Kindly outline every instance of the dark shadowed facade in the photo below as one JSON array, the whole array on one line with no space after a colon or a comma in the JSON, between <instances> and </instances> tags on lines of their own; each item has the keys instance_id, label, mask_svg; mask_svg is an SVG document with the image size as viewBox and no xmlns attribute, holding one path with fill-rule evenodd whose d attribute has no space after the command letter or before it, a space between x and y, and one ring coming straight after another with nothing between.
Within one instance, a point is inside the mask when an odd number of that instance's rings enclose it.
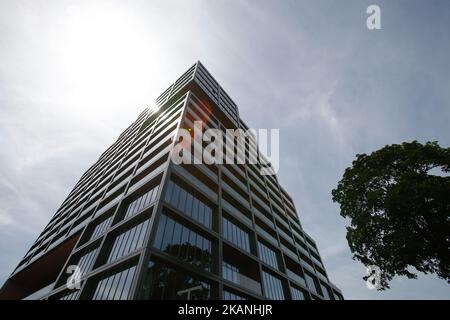
<instances>
[{"instance_id":1,"label":"dark shadowed facade","mask_svg":"<svg viewBox=\"0 0 450 320\"><path fill-rule=\"evenodd\" d=\"M239 116L238 107L199 61L186 72L157 99L155 108L147 108L117 139L84 174L1 289L0 298L19 299L251 299L343 299L342 293L329 280L315 243L302 228L292 199L279 184L276 175L260 175L261 164L233 164L221 165L189 164L175 165L170 159L180 128L193 128L195 120L201 120L208 128L239 128L246 130L247 126ZM68 267L77 265L81 274L81 285L72 289L67 288ZM247 153L258 153L247 143Z\"/></svg>"}]
</instances>

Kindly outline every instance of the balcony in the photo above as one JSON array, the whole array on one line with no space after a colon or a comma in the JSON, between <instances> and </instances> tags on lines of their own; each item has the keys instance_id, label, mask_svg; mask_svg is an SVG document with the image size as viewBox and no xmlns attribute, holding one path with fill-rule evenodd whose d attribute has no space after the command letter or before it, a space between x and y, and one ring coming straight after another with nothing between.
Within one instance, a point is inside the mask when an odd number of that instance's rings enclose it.
<instances>
[{"instance_id":1,"label":"balcony","mask_svg":"<svg viewBox=\"0 0 450 320\"><path fill-rule=\"evenodd\" d=\"M288 269L286 269L286 273L289 278L306 287L306 283L305 279L304 279L296 273Z\"/></svg>"},{"instance_id":2,"label":"balcony","mask_svg":"<svg viewBox=\"0 0 450 320\"><path fill-rule=\"evenodd\" d=\"M223 270L223 278L236 284L246 289L258 294L261 294L261 284L255 280L240 273L238 268L234 266L224 262L222 270Z\"/></svg>"},{"instance_id":3,"label":"balcony","mask_svg":"<svg viewBox=\"0 0 450 320\"><path fill-rule=\"evenodd\" d=\"M222 277L227 280L243 288L260 295L262 294L261 283L258 281L260 277L258 265L256 261L248 256L240 252L228 244L224 243L223 248L223 253L224 259L222 262Z\"/></svg>"}]
</instances>

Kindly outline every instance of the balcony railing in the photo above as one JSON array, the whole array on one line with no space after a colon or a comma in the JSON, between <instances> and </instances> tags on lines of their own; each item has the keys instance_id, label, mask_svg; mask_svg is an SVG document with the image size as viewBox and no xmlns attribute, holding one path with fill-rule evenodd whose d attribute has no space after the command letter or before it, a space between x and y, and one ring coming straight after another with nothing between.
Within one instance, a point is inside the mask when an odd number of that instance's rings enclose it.
<instances>
[{"instance_id":1,"label":"balcony railing","mask_svg":"<svg viewBox=\"0 0 450 320\"><path fill-rule=\"evenodd\" d=\"M249 290L258 294L261 294L261 284L258 282L238 272L236 267L232 266L228 264L224 264L223 269L223 278L232 282Z\"/></svg>"}]
</instances>

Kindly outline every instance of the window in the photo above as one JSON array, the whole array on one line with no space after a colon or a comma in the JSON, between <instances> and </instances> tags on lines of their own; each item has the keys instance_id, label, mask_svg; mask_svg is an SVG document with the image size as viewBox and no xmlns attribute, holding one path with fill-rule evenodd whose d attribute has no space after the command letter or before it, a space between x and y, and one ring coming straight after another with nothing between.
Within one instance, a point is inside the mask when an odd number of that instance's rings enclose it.
<instances>
[{"instance_id":1,"label":"window","mask_svg":"<svg viewBox=\"0 0 450 320\"><path fill-rule=\"evenodd\" d=\"M149 291L144 293L144 299L151 299L160 300L169 299L176 300L180 299L191 300L206 300L211 298L211 285L197 276L192 275L181 269L170 267L163 263L150 261L147 277L148 286L146 282L144 289Z\"/></svg>"},{"instance_id":2,"label":"window","mask_svg":"<svg viewBox=\"0 0 450 320\"><path fill-rule=\"evenodd\" d=\"M81 275L85 275L88 271L90 271L93 265L95 260L96 254L97 253L99 248L98 247L91 250L82 256L80 258L76 264L80 269Z\"/></svg>"},{"instance_id":3,"label":"window","mask_svg":"<svg viewBox=\"0 0 450 320\"><path fill-rule=\"evenodd\" d=\"M260 242L258 242L259 254L262 261L275 268L275 269L279 269L278 262L278 260L276 252L264 244Z\"/></svg>"},{"instance_id":4,"label":"window","mask_svg":"<svg viewBox=\"0 0 450 320\"><path fill-rule=\"evenodd\" d=\"M333 290L333 294L334 300L343 300L342 296L341 296L335 292Z\"/></svg>"},{"instance_id":5,"label":"window","mask_svg":"<svg viewBox=\"0 0 450 320\"><path fill-rule=\"evenodd\" d=\"M99 249L98 245L95 245L95 247L91 246L82 250L82 251L76 253L71 257L69 261L68 266L76 266L79 268L80 276L81 277L85 276L91 270L94 265ZM56 287L62 286L62 285L66 284L67 280L74 275L73 270L69 272L62 272L60 276L57 281ZM68 297L64 299L70 300L77 299L78 295L73 291L66 291L62 296L58 295L61 300L67 293ZM72 299L71 293L75 297Z\"/></svg>"},{"instance_id":6,"label":"window","mask_svg":"<svg viewBox=\"0 0 450 320\"><path fill-rule=\"evenodd\" d=\"M299 289L298 289L295 287L291 287L292 299L295 300L306 300L305 293Z\"/></svg>"},{"instance_id":7,"label":"window","mask_svg":"<svg viewBox=\"0 0 450 320\"><path fill-rule=\"evenodd\" d=\"M239 268L236 267L224 261L223 264L222 272L223 274L223 278L232 282L239 284Z\"/></svg>"},{"instance_id":8,"label":"window","mask_svg":"<svg viewBox=\"0 0 450 320\"><path fill-rule=\"evenodd\" d=\"M173 206L179 210L193 219L197 221L208 228L212 229L212 208L207 205L203 202L198 199L190 193L172 181L168 182L167 190L165 196L165 200Z\"/></svg>"},{"instance_id":9,"label":"window","mask_svg":"<svg viewBox=\"0 0 450 320\"><path fill-rule=\"evenodd\" d=\"M284 298L283 285L280 279L264 271L262 272L263 278L262 276L265 289L265 296L270 299L275 300L283 300Z\"/></svg>"},{"instance_id":10,"label":"window","mask_svg":"<svg viewBox=\"0 0 450 320\"><path fill-rule=\"evenodd\" d=\"M93 239L94 239L105 233L105 232L108 228L110 225L113 218L112 216L111 216L106 219L98 223L94 228L91 235L90 240Z\"/></svg>"},{"instance_id":11,"label":"window","mask_svg":"<svg viewBox=\"0 0 450 320\"><path fill-rule=\"evenodd\" d=\"M223 299L226 300L246 300L248 299L242 296L231 292L227 290L224 290L223 293Z\"/></svg>"},{"instance_id":12,"label":"window","mask_svg":"<svg viewBox=\"0 0 450 320\"><path fill-rule=\"evenodd\" d=\"M125 214L124 219L126 219L134 215L150 205L151 203L155 201L158 193L159 185L146 192L146 193L135 200L128 205Z\"/></svg>"},{"instance_id":13,"label":"window","mask_svg":"<svg viewBox=\"0 0 450 320\"><path fill-rule=\"evenodd\" d=\"M64 293L59 299L60 300L78 300L80 294L80 290L72 290Z\"/></svg>"},{"instance_id":14,"label":"window","mask_svg":"<svg viewBox=\"0 0 450 320\"><path fill-rule=\"evenodd\" d=\"M317 280L316 280L311 276L307 273L305 273L305 277L306 281L307 284L309 289L313 291L312 292L317 294L319 293L317 285Z\"/></svg>"},{"instance_id":15,"label":"window","mask_svg":"<svg viewBox=\"0 0 450 320\"><path fill-rule=\"evenodd\" d=\"M181 260L187 262L205 270L211 271L211 261L212 245L211 241L202 236L169 217L163 214L162 214L160 219L154 244L155 247L165 252L177 257Z\"/></svg>"},{"instance_id":16,"label":"window","mask_svg":"<svg viewBox=\"0 0 450 320\"><path fill-rule=\"evenodd\" d=\"M250 252L250 245L249 234L224 217L222 221L223 234L224 238L237 245L237 246L245 251Z\"/></svg>"},{"instance_id":17,"label":"window","mask_svg":"<svg viewBox=\"0 0 450 320\"><path fill-rule=\"evenodd\" d=\"M149 220L145 220L145 221L123 232L117 236L115 238L107 261L108 263L116 260L142 247L144 243L146 232L148 229Z\"/></svg>"},{"instance_id":18,"label":"window","mask_svg":"<svg viewBox=\"0 0 450 320\"><path fill-rule=\"evenodd\" d=\"M322 294L325 300L331 300L331 299L328 288L325 285L321 284Z\"/></svg>"},{"instance_id":19,"label":"window","mask_svg":"<svg viewBox=\"0 0 450 320\"><path fill-rule=\"evenodd\" d=\"M103 279L98 282L92 298L94 300L126 300L130 298L130 291L135 272L136 266L131 267L131 268L118 272Z\"/></svg>"},{"instance_id":20,"label":"window","mask_svg":"<svg viewBox=\"0 0 450 320\"><path fill-rule=\"evenodd\" d=\"M293 259L286 255L285 254L284 259L286 266L285 272L288 277L306 287L307 286L304 278L303 275L300 264Z\"/></svg>"},{"instance_id":21,"label":"window","mask_svg":"<svg viewBox=\"0 0 450 320\"><path fill-rule=\"evenodd\" d=\"M222 274L223 278L247 289L257 293L261 295L261 284L257 281L250 277L249 270L244 270L240 268L225 261L223 261L222 270Z\"/></svg>"}]
</instances>

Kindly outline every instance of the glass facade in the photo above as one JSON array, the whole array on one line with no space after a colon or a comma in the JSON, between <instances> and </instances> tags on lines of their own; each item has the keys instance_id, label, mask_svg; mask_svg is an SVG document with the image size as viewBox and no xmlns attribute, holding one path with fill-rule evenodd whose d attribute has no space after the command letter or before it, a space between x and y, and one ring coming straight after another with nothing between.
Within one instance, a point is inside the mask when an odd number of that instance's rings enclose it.
<instances>
[{"instance_id":1,"label":"glass facade","mask_svg":"<svg viewBox=\"0 0 450 320\"><path fill-rule=\"evenodd\" d=\"M230 281L235 283L239 283L239 277L240 271L239 273L239 268L232 265L228 263L224 262L223 263L222 272L223 278Z\"/></svg>"},{"instance_id":2,"label":"glass facade","mask_svg":"<svg viewBox=\"0 0 450 320\"><path fill-rule=\"evenodd\" d=\"M135 274L136 267L134 266L127 269L116 273L109 276L101 280L96 284L96 288L92 297L93 300L126 300L130 297L131 291L132 281Z\"/></svg>"},{"instance_id":3,"label":"glass facade","mask_svg":"<svg viewBox=\"0 0 450 320\"><path fill-rule=\"evenodd\" d=\"M112 216L110 217L96 225L92 232L90 239L95 239L101 235L105 233L105 232L109 227L112 221L113 217Z\"/></svg>"},{"instance_id":4,"label":"glass facade","mask_svg":"<svg viewBox=\"0 0 450 320\"><path fill-rule=\"evenodd\" d=\"M255 164L225 164L177 165L170 161L181 128L192 129L196 120L200 120L211 129L237 129L248 130L245 122L240 118L238 107L201 63L197 62L157 98L156 106L145 109L135 120L81 177L55 214L19 263L0 291L0 297L21 299L30 296L37 296L41 299L132 299L138 297L146 299L277 299L343 299L341 292L328 278L315 242L302 228L292 199L279 183L276 175L262 175L260 170L265 159L262 155ZM83 272L81 290L68 292L66 285L67 267L77 263ZM52 271L43 270L40 277L30 276L36 263L53 266ZM246 153L258 156L259 152L249 139L245 143ZM15 290L21 279L30 279L22 291ZM59 259L54 259L52 252L59 251Z\"/></svg>"},{"instance_id":5,"label":"glass facade","mask_svg":"<svg viewBox=\"0 0 450 320\"><path fill-rule=\"evenodd\" d=\"M166 193L165 200L179 210L193 219L197 221L208 228L212 229L212 208L207 205L188 192L173 181L169 181L168 184Z\"/></svg>"},{"instance_id":6,"label":"glass facade","mask_svg":"<svg viewBox=\"0 0 450 320\"><path fill-rule=\"evenodd\" d=\"M292 299L295 300L305 300L305 296L303 292L295 287L291 287Z\"/></svg>"},{"instance_id":7,"label":"glass facade","mask_svg":"<svg viewBox=\"0 0 450 320\"><path fill-rule=\"evenodd\" d=\"M124 219L126 219L134 215L138 212L146 208L152 203L156 200L157 195L159 187L160 186L156 186L132 202L128 205L125 214Z\"/></svg>"},{"instance_id":8,"label":"glass facade","mask_svg":"<svg viewBox=\"0 0 450 320\"><path fill-rule=\"evenodd\" d=\"M265 296L270 299L275 300L281 300L285 299L282 281L278 278L264 271L262 272L262 276L265 292Z\"/></svg>"},{"instance_id":9,"label":"glass facade","mask_svg":"<svg viewBox=\"0 0 450 320\"><path fill-rule=\"evenodd\" d=\"M76 264L80 269L81 275L85 274L89 271L90 271L94 264L96 256L99 250L99 248L94 248L82 256L81 257Z\"/></svg>"},{"instance_id":10,"label":"glass facade","mask_svg":"<svg viewBox=\"0 0 450 320\"><path fill-rule=\"evenodd\" d=\"M229 241L233 243L243 250L250 252L250 241L249 234L237 226L227 219L228 218L223 217L222 219L223 237Z\"/></svg>"},{"instance_id":11,"label":"glass facade","mask_svg":"<svg viewBox=\"0 0 450 320\"><path fill-rule=\"evenodd\" d=\"M201 300L206 300L211 298L211 285L197 277L193 276L185 271L184 270L171 267L163 263L151 261L148 270L147 279L144 285L146 290L145 293L144 298L149 299L159 299L157 300L174 299Z\"/></svg>"},{"instance_id":12,"label":"glass facade","mask_svg":"<svg viewBox=\"0 0 450 320\"><path fill-rule=\"evenodd\" d=\"M246 300L248 299L242 296L231 292L226 290L224 290L223 293L223 300Z\"/></svg>"},{"instance_id":13,"label":"glass facade","mask_svg":"<svg viewBox=\"0 0 450 320\"><path fill-rule=\"evenodd\" d=\"M279 269L278 260L276 252L267 246L260 242L258 242L258 247L261 260L276 269Z\"/></svg>"},{"instance_id":14,"label":"glass facade","mask_svg":"<svg viewBox=\"0 0 450 320\"><path fill-rule=\"evenodd\" d=\"M327 288L322 284L320 285L321 287L321 289L323 297L327 300L331 300L334 298L330 297L330 296Z\"/></svg>"},{"instance_id":15,"label":"glass facade","mask_svg":"<svg viewBox=\"0 0 450 320\"><path fill-rule=\"evenodd\" d=\"M211 241L171 218L163 214L160 220L155 239L154 246L159 249L184 261L207 271L211 271L212 251L212 245Z\"/></svg>"},{"instance_id":16,"label":"glass facade","mask_svg":"<svg viewBox=\"0 0 450 320\"><path fill-rule=\"evenodd\" d=\"M305 277L308 288L314 292L314 293L319 294L319 291L317 285L317 280L313 280L315 279L307 273L305 273Z\"/></svg>"},{"instance_id":17,"label":"glass facade","mask_svg":"<svg viewBox=\"0 0 450 320\"><path fill-rule=\"evenodd\" d=\"M78 299L80 294L80 290L71 290L73 291L69 291L61 296L59 299L60 300L76 300Z\"/></svg>"},{"instance_id":18,"label":"glass facade","mask_svg":"<svg viewBox=\"0 0 450 320\"><path fill-rule=\"evenodd\" d=\"M114 238L112 247L107 260L107 263L114 261L140 248L144 245L145 236L148 229L149 220L145 220L137 225L123 232Z\"/></svg>"}]
</instances>

